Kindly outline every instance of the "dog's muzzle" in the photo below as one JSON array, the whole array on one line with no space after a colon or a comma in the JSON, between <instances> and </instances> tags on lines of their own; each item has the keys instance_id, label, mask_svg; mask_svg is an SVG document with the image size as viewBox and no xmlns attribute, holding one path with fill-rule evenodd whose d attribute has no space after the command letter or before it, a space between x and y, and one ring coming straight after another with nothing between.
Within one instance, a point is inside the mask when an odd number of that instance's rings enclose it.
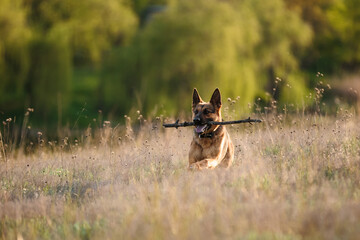
<instances>
[{"instance_id":1,"label":"dog's muzzle","mask_svg":"<svg viewBox=\"0 0 360 240\"><path fill-rule=\"evenodd\" d=\"M195 129L196 133L200 134L204 132L209 128L208 124L202 122L200 118L196 117L193 120L195 127Z\"/></svg>"},{"instance_id":2,"label":"dog's muzzle","mask_svg":"<svg viewBox=\"0 0 360 240\"><path fill-rule=\"evenodd\" d=\"M201 125L201 119L199 117L195 117L193 120L193 121L196 126Z\"/></svg>"}]
</instances>

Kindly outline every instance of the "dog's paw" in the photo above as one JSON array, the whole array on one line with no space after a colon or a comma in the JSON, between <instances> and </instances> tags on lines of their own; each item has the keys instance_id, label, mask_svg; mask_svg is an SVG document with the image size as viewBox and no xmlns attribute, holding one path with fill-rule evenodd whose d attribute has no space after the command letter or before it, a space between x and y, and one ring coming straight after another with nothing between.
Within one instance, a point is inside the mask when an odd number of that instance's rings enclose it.
<instances>
[{"instance_id":1,"label":"dog's paw","mask_svg":"<svg viewBox=\"0 0 360 240\"><path fill-rule=\"evenodd\" d=\"M188 169L191 170L201 170L209 168L208 160L206 159L204 160L203 160L190 164Z\"/></svg>"}]
</instances>

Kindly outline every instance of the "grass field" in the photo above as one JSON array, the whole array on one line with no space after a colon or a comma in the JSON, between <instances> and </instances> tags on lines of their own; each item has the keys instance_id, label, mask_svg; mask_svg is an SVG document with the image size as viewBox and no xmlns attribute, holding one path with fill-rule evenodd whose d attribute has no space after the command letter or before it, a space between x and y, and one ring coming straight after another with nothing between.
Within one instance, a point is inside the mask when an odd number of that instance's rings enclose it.
<instances>
[{"instance_id":1,"label":"grass field","mask_svg":"<svg viewBox=\"0 0 360 240\"><path fill-rule=\"evenodd\" d=\"M350 112L340 111L336 117L309 115L288 116L283 114L259 116L265 120L262 124L228 126L235 148L235 160L232 168L191 172L187 170L187 156L192 135L191 128L162 130L160 122L144 123L136 135L131 129L113 128L107 123L97 131L84 131L83 136L77 140L65 138L58 142L48 142L44 136L39 134L37 143L27 146L36 148L32 154L25 155L0 143L0 185L0 238L5 239L218 239L358 239L360 235L360 136L359 119Z\"/></svg>"}]
</instances>

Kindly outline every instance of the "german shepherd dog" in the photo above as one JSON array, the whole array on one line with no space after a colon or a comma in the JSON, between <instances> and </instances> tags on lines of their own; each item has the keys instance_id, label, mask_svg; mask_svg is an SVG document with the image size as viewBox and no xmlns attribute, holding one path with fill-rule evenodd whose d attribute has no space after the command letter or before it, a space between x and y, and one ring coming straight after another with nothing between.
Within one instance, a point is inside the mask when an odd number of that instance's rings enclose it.
<instances>
[{"instance_id":1,"label":"german shepherd dog","mask_svg":"<svg viewBox=\"0 0 360 240\"><path fill-rule=\"evenodd\" d=\"M193 101L192 105L193 121L195 125L193 137L190 148L189 157L189 169L191 170L212 169L218 166L227 168L232 164L234 156L234 148L232 142L228 133L224 125L209 125L208 122L213 121L222 121L221 114L221 105L222 107L220 91L216 88L209 102L204 102L201 98L196 88L193 90Z\"/></svg>"}]
</instances>

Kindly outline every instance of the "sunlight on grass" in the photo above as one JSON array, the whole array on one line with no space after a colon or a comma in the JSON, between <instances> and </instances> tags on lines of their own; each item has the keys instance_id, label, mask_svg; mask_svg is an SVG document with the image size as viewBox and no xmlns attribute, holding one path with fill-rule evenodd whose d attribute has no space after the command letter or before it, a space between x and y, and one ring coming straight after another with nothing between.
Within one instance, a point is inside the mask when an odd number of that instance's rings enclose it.
<instances>
[{"instance_id":1,"label":"sunlight on grass","mask_svg":"<svg viewBox=\"0 0 360 240\"><path fill-rule=\"evenodd\" d=\"M20 150L4 151L9 158L2 157L0 168L0 235L2 239L169 239L217 239L327 239L332 238L351 239L359 235L358 223L360 219L359 188L360 177L359 168L360 141L357 117L347 111L340 111L337 117L326 117L319 115L277 116L273 114L257 115L265 121L261 124L229 126L229 131L235 145L235 162L230 169L218 169L191 173L187 169L187 156L192 135L191 129L161 129L159 121L144 121L139 129L133 129L130 124L123 128L113 127L108 121L88 138L63 139L58 142L36 147L32 153L24 154Z\"/></svg>"}]
</instances>

